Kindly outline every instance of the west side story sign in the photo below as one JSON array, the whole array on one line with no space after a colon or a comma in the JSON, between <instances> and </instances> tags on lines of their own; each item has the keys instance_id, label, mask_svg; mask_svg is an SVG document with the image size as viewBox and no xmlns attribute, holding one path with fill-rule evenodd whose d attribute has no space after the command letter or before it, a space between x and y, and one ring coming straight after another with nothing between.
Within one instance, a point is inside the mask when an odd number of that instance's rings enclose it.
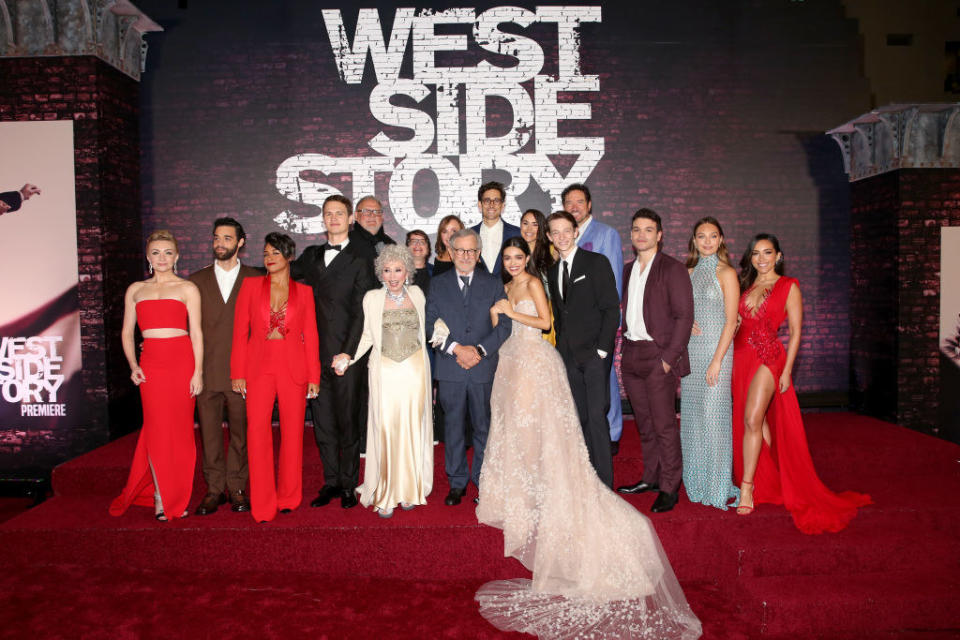
<instances>
[{"instance_id":1,"label":"west side story sign","mask_svg":"<svg viewBox=\"0 0 960 640\"><path fill-rule=\"evenodd\" d=\"M457 213L469 225L479 221L475 198L484 170L499 169L510 174L504 218L516 224L522 214L515 200L534 184L549 196L554 209L561 208L560 193L567 184L586 181L604 154L604 138L560 135L561 122L592 119L591 103L581 100L600 91L600 76L583 74L581 66L581 24L602 22L600 6L555 6L530 9L503 6L479 12L469 7L443 10L396 8L390 32L386 35L378 9L360 9L352 35L339 9L323 10L323 17L341 83L358 86L372 67L376 82L369 94L369 114L393 133L381 129L366 142L373 153L359 157L337 157L323 153L303 153L286 158L276 170L276 189L289 200L319 208L312 217L284 209L274 219L282 227L295 233L318 233L324 230L319 209L327 196L342 193L335 186L304 178L303 172L350 175L354 197L375 192L375 175L389 174L388 204L397 223L406 229L435 228L444 214ZM433 172L439 191L439 205L431 216L424 216L415 207L414 178L422 171ZM490 103L507 104L513 122L492 134L488 130ZM437 60L478 49L483 55L471 66L440 65ZM551 41L540 41L522 34L528 27L549 25ZM406 56L412 57L412 72L401 73ZM565 157L560 169L551 157ZM431 97L429 109L421 103ZM544 74L545 65L555 71Z\"/></svg>"}]
</instances>

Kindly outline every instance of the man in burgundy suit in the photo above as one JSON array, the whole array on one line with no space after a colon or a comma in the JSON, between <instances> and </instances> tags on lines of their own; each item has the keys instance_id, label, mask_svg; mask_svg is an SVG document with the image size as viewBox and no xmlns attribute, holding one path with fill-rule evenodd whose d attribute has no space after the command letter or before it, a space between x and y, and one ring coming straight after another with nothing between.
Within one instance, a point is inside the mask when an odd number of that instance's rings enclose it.
<instances>
[{"instance_id":1,"label":"man in burgundy suit","mask_svg":"<svg viewBox=\"0 0 960 640\"><path fill-rule=\"evenodd\" d=\"M688 272L682 263L660 252L662 237L661 217L655 212L644 207L635 213L631 222L631 242L638 257L624 266L622 299L623 337L621 372L626 393L631 404L642 442L643 476L636 484L619 487L621 493L660 491L650 511L657 513L671 510L675 506L682 477L681 443L675 408L677 380L690 372L687 347L694 319L692 286Z\"/></svg>"}]
</instances>

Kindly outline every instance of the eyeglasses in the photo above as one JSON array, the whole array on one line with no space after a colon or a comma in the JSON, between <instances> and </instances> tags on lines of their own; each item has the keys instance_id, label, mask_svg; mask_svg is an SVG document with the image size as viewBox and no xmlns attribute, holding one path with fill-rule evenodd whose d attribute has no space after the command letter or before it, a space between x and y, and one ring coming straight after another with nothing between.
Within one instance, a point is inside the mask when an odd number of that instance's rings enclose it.
<instances>
[{"instance_id":1,"label":"eyeglasses","mask_svg":"<svg viewBox=\"0 0 960 640\"><path fill-rule=\"evenodd\" d=\"M478 254L480 250L478 249L465 249L455 248L451 251L458 256L472 256Z\"/></svg>"},{"instance_id":2,"label":"eyeglasses","mask_svg":"<svg viewBox=\"0 0 960 640\"><path fill-rule=\"evenodd\" d=\"M382 216L383 213L382 209L369 209L365 208L358 211L362 214L372 216Z\"/></svg>"},{"instance_id":3,"label":"eyeglasses","mask_svg":"<svg viewBox=\"0 0 960 640\"><path fill-rule=\"evenodd\" d=\"M428 244L429 243L425 240L421 239L412 239L408 242L408 246L427 246Z\"/></svg>"},{"instance_id":4,"label":"eyeglasses","mask_svg":"<svg viewBox=\"0 0 960 640\"><path fill-rule=\"evenodd\" d=\"M489 206L492 205L500 205L504 201L499 198L483 198L481 201L483 205Z\"/></svg>"}]
</instances>

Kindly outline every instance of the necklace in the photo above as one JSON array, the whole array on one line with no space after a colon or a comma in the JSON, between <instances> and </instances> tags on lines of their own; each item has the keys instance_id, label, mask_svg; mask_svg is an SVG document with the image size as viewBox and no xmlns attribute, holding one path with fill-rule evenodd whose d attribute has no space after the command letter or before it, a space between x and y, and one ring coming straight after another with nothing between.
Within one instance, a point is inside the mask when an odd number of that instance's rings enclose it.
<instances>
[{"instance_id":1,"label":"necklace","mask_svg":"<svg viewBox=\"0 0 960 640\"><path fill-rule=\"evenodd\" d=\"M386 296L398 306L402 305L405 299L406 295L406 290L404 286L398 294L393 294L388 288L386 291Z\"/></svg>"}]
</instances>

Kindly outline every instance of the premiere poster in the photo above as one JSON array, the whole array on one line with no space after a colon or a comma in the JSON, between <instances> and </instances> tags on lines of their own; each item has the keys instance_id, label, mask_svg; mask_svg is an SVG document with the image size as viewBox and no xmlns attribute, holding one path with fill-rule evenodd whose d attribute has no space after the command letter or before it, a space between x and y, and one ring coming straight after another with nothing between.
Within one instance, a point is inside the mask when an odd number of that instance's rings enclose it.
<instances>
[{"instance_id":1,"label":"premiere poster","mask_svg":"<svg viewBox=\"0 0 960 640\"><path fill-rule=\"evenodd\" d=\"M49 439L63 440L63 432L82 422L80 320L77 295L78 269L73 133L73 121L43 121L39 122L0 122L0 271L3 275L3 303L0 307L0 442L3 446L0 474L42 465L43 452L25 450Z\"/></svg>"},{"instance_id":2,"label":"premiere poster","mask_svg":"<svg viewBox=\"0 0 960 640\"><path fill-rule=\"evenodd\" d=\"M960 444L960 227L942 227L941 234L940 330L939 334L940 354L940 436Z\"/></svg>"}]
</instances>

